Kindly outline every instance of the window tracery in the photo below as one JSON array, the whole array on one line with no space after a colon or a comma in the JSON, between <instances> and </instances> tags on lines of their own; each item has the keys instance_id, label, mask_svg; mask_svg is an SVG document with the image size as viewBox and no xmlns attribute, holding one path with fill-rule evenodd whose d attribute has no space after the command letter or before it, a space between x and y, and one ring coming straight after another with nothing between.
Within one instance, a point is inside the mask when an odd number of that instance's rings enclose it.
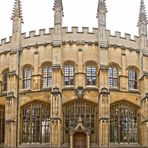
<instances>
[{"instance_id":1,"label":"window tracery","mask_svg":"<svg viewBox=\"0 0 148 148\"><path fill-rule=\"evenodd\" d=\"M130 69L129 72L129 89L137 89L137 71L133 69Z\"/></svg>"},{"instance_id":2,"label":"window tracery","mask_svg":"<svg viewBox=\"0 0 148 148\"><path fill-rule=\"evenodd\" d=\"M112 105L111 107L111 111L110 130L110 137L111 143L137 143L138 136L137 123L138 122L137 115L137 109L128 103L127 103L123 102L125 103L120 103Z\"/></svg>"},{"instance_id":3,"label":"window tracery","mask_svg":"<svg viewBox=\"0 0 148 148\"><path fill-rule=\"evenodd\" d=\"M31 87L31 78L32 72L31 67L25 67L23 70L23 89L30 89Z\"/></svg>"},{"instance_id":4,"label":"window tracery","mask_svg":"<svg viewBox=\"0 0 148 148\"><path fill-rule=\"evenodd\" d=\"M33 102L33 103L28 105L24 107L23 106L22 113L22 143L50 143L50 113L49 106L44 104L40 102Z\"/></svg>"},{"instance_id":5,"label":"window tracery","mask_svg":"<svg viewBox=\"0 0 148 148\"><path fill-rule=\"evenodd\" d=\"M49 65L44 65L42 69L42 77L43 75L42 82L43 88L51 87L52 83L52 67Z\"/></svg>"},{"instance_id":6,"label":"window tracery","mask_svg":"<svg viewBox=\"0 0 148 148\"><path fill-rule=\"evenodd\" d=\"M71 104L65 106L64 110L65 120L65 133L69 133L70 131L70 130L74 129L77 125L79 117L83 118L82 119L82 122L84 126L87 130L90 130L93 135L95 128L96 109L97 108L93 105L86 102L80 101L76 101Z\"/></svg>"},{"instance_id":7,"label":"window tracery","mask_svg":"<svg viewBox=\"0 0 148 148\"><path fill-rule=\"evenodd\" d=\"M65 85L74 85L74 68L73 64L66 64L64 68L64 79Z\"/></svg>"},{"instance_id":8,"label":"window tracery","mask_svg":"<svg viewBox=\"0 0 148 148\"><path fill-rule=\"evenodd\" d=\"M109 66L108 77L108 81L109 87L118 87L118 71L116 67L112 66L110 68Z\"/></svg>"},{"instance_id":9,"label":"window tracery","mask_svg":"<svg viewBox=\"0 0 148 148\"><path fill-rule=\"evenodd\" d=\"M96 66L91 64L88 64L86 69L87 79L87 85L96 85Z\"/></svg>"}]
</instances>

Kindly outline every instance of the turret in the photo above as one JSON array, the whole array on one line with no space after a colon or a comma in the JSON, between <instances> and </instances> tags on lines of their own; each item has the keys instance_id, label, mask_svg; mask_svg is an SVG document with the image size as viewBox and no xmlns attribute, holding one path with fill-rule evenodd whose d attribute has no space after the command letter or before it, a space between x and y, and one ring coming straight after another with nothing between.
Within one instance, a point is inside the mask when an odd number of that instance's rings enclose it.
<instances>
[{"instance_id":1,"label":"turret","mask_svg":"<svg viewBox=\"0 0 148 148\"><path fill-rule=\"evenodd\" d=\"M106 16L107 10L105 0L99 0L98 3L97 15L98 21L99 36L99 42L100 46L106 47L107 46L107 42L106 29Z\"/></svg>"},{"instance_id":2,"label":"turret","mask_svg":"<svg viewBox=\"0 0 148 148\"><path fill-rule=\"evenodd\" d=\"M21 31L23 20L22 16L21 1L19 0L15 0L13 11L11 19L13 21L12 36L12 48L17 48L19 46L20 42L20 37Z\"/></svg>"},{"instance_id":3,"label":"turret","mask_svg":"<svg viewBox=\"0 0 148 148\"><path fill-rule=\"evenodd\" d=\"M61 44L62 34L62 17L64 16L63 13L63 9L62 0L55 0L53 9L54 11L54 32L53 39L53 43L58 45Z\"/></svg>"},{"instance_id":4,"label":"turret","mask_svg":"<svg viewBox=\"0 0 148 148\"><path fill-rule=\"evenodd\" d=\"M141 0L140 11L139 16L138 25L137 25L139 29L139 35L141 40L140 44L141 42L141 47L142 51L146 46L147 38L147 26L148 22L145 9L144 0Z\"/></svg>"}]
</instances>

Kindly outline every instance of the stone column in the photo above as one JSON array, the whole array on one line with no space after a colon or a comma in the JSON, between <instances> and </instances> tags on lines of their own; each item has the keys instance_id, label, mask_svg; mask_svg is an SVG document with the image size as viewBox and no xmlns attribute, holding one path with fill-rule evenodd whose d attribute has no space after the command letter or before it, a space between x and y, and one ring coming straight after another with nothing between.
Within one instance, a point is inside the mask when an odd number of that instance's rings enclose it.
<instances>
[{"instance_id":1,"label":"stone column","mask_svg":"<svg viewBox=\"0 0 148 148\"><path fill-rule=\"evenodd\" d=\"M90 133L88 132L86 136L87 140L87 148L90 148Z\"/></svg>"},{"instance_id":2,"label":"stone column","mask_svg":"<svg viewBox=\"0 0 148 148\"><path fill-rule=\"evenodd\" d=\"M100 93L99 104L99 146L109 146L109 131L110 121L109 123L110 119L110 97L109 92L107 88L103 88Z\"/></svg>"},{"instance_id":3,"label":"stone column","mask_svg":"<svg viewBox=\"0 0 148 148\"><path fill-rule=\"evenodd\" d=\"M70 148L73 148L73 134L70 134Z\"/></svg>"},{"instance_id":4,"label":"stone column","mask_svg":"<svg viewBox=\"0 0 148 148\"><path fill-rule=\"evenodd\" d=\"M59 89L60 88L53 88L52 94L51 107L51 140L50 138L51 143L51 147L60 147L62 142L62 137L61 139L62 133L62 125L61 127L62 121L62 110L61 112L62 107L60 106L62 106L62 102L61 99L62 101L61 93Z\"/></svg>"}]
</instances>

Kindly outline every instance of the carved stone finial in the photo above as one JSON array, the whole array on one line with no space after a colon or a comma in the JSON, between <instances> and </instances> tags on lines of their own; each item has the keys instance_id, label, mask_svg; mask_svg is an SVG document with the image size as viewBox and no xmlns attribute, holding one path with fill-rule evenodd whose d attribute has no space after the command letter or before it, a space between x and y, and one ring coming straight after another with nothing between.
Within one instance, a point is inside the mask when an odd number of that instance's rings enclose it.
<instances>
[{"instance_id":1,"label":"carved stone finial","mask_svg":"<svg viewBox=\"0 0 148 148\"><path fill-rule=\"evenodd\" d=\"M11 19L14 20L16 19L14 18L20 18L23 24L22 10L21 3L21 1L19 0L15 0L13 11Z\"/></svg>"},{"instance_id":2,"label":"carved stone finial","mask_svg":"<svg viewBox=\"0 0 148 148\"><path fill-rule=\"evenodd\" d=\"M145 7L144 0L141 0L140 10L138 23L138 27L142 24L147 25L148 23L146 12Z\"/></svg>"},{"instance_id":3,"label":"carved stone finial","mask_svg":"<svg viewBox=\"0 0 148 148\"><path fill-rule=\"evenodd\" d=\"M63 16L64 16L63 9L63 7L62 0L55 0L54 3L54 5L53 10L56 11L61 11Z\"/></svg>"},{"instance_id":4,"label":"carved stone finial","mask_svg":"<svg viewBox=\"0 0 148 148\"><path fill-rule=\"evenodd\" d=\"M107 10L105 0L99 0L98 3L97 16L98 19L99 15L100 14L106 14L107 12Z\"/></svg>"}]
</instances>

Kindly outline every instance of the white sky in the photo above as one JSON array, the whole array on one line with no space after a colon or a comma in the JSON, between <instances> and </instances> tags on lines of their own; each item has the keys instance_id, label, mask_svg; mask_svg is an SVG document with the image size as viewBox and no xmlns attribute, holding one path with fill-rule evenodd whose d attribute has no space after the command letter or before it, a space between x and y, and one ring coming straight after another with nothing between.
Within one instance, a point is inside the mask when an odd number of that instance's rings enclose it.
<instances>
[{"instance_id":1,"label":"white sky","mask_svg":"<svg viewBox=\"0 0 148 148\"><path fill-rule=\"evenodd\" d=\"M107 16L107 29L111 30L113 34L115 32L113 31L118 31L122 32L122 36L124 33L128 33L133 35L138 35L138 31L137 24L140 4L140 0L106 0L107 7L108 11ZM54 0L21 0L22 4L23 15L24 23L22 27L22 32L27 32L27 33L32 30L37 30L45 28L47 29L53 27L53 12L52 7L53 9ZM82 26L87 27L94 28L92 27L97 27L97 20L96 16L98 3L98 0L63 0L64 13L63 24L64 27L67 26L70 28L72 26L78 26L81 28ZM14 3L14 0L0 0L0 39L11 36L12 28L12 21L10 20ZM146 9L148 15L148 0L145 0Z\"/></svg>"}]
</instances>

